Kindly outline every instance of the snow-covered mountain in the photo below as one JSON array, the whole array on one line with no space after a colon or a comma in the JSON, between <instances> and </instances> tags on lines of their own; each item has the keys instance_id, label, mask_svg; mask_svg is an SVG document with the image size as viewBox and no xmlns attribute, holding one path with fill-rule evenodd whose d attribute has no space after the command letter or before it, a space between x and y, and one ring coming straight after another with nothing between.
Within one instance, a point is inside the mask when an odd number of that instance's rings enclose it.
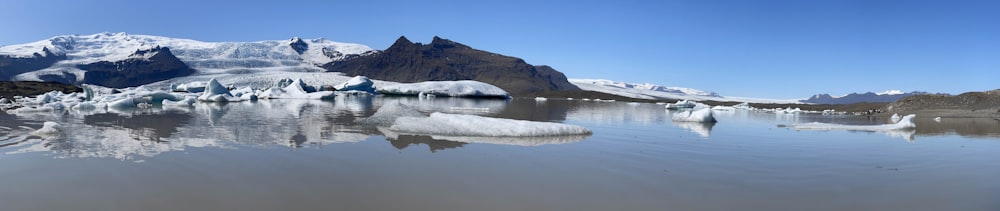
<instances>
[{"instance_id":1,"label":"snow-covered mountain","mask_svg":"<svg viewBox=\"0 0 1000 211\"><path fill-rule=\"evenodd\" d=\"M807 99L800 101L804 103L819 104L849 104L865 102L893 102L902 98L915 95L928 94L927 92L916 91L910 92L905 92L898 90L887 90L887 91L876 93L872 92L860 93L852 93L840 96L832 96L828 94L817 94Z\"/></svg>"},{"instance_id":2,"label":"snow-covered mountain","mask_svg":"<svg viewBox=\"0 0 1000 211\"><path fill-rule=\"evenodd\" d=\"M0 47L0 76L4 80L50 80L61 77L72 83L85 82L85 71L80 67L100 62L117 62L144 56L135 53L159 47L167 48L174 56L195 71L194 75L205 75L235 73L250 73L266 71L311 72L326 71L318 66L377 52L366 45L336 42L324 39L308 39L292 38L288 40L276 40L249 42L206 42L184 39L145 35L134 35L123 33L99 33L90 35L65 35L30 43L5 46ZM52 57L64 57L50 65L22 65Z\"/></svg>"},{"instance_id":3,"label":"snow-covered mountain","mask_svg":"<svg viewBox=\"0 0 1000 211\"><path fill-rule=\"evenodd\" d=\"M599 92L640 99L661 100L690 100L703 101L707 100L716 101L739 102L766 103L798 103L799 99L765 99L722 96L714 92L703 91L696 89L680 87L669 87L647 83L635 84L623 82L601 79L569 79L569 82L584 90Z\"/></svg>"}]
</instances>

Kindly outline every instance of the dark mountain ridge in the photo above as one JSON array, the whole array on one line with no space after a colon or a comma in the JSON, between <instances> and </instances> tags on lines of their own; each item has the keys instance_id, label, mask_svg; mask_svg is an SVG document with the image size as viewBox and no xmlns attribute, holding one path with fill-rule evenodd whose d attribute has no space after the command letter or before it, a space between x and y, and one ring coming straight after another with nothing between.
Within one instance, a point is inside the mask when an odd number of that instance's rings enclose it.
<instances>
[{"instance_id":1,"label":"dark mountain ridge","mask_svg":"<svg viewBox=\"0 0 1000 211\"><path fill-rule=\"evenodd\" d=\"M9 55L0 55L0 80L11 80L12 77L19 74L43 69L47 68L59 61L67 59L66 55L52 53L48 48L43 48L42 51L43 54L35 53L30 57L24 58L8 56Z\"/></svg>"},{"instance_id":2,"label":"dark mountain ridge","mask_svg":"<svg viewBox=\"0 0 1000 211\"><path fill-rule=\"evenodd\" d=\"M801 100L800 102L814 104L843 104L866 103L880 103L893 102L902 98L910 96L928 94L927 92L913 91L915 92L911 92L900 94L877 94L872 92L860 93L852 93L842 97L833 97L828 94L817 94L805 100Z\"/></svg>"},{"instance_id":3,"label":"dark mountain ridge","mask_svg":"<svg viewBox=\"0 0 1000 211\"><path fill-rule=\"evenodd\" d=\"M403 82L439 81L458 80L474 80L491 84L501 88L515 95L554 91L579 90L579 88L569 83L565 75L548 66L537 66L528 64L524 60L517 58L475 49L463 44L435 36L430 44L415 43L401 36L392 46L381 52L323 66L327 70L333 72L341 72L350 76L363 75L374 79Z\"/></svg>"},{"instance_id":4,"label":"dark mountain ridge","mask_svg":"<svg viewBox=\"0 0 1000 211\"><path fill-rule=\"evenodd\" d=\"M118 88L137 86L168 79L176 77L186 76L196 72L171 53L170 48L158 46L154 48L146 50L138 50L127 59L113 62L105 61L76 66L79 68L86 71L83 83L99 85L107 87Z\"/></svg>"}]
</instances>

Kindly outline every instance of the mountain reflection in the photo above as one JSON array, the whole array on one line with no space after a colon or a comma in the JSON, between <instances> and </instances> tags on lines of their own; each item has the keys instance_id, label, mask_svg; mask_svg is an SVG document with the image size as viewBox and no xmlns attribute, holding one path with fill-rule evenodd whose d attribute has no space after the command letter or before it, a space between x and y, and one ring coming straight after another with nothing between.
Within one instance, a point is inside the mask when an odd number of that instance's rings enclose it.
<instances>
[{"instance_id":1,"label":"mountain reflection","mask_svg":"<svg viewBox=\"0 0 1000 211\"><path fill-rule=\"evenodd\" d=\"M367 140L374 136L386 136L392 146L399 149L422 144L428 145L432 153L440 150L460 148L468 143L481 143L532 146L567 143L579 141L587 137L518 138L514 137L499 138L479 137L446 137L385 134L374 126L356 124L355 120L372 115L380 105L397 101L410 105L425 113L437 112L462 113L491 116L511 116L515 113L530 113L527 108L508 109L509 100L442 98L423 100L417 98L358 96L341 96L333 100L263 100L256 102L240 102L224 104L198 103L191 107L159 107L140 109L86 112L69 111L52 113L3 114L0 126L0 146L7 154L28 153L45 153L56 158L110 158L129 160L155 156L165 152L204 147L234 149L245 147L276 147L307 148L339 143L359 142ZM41 137L30 134L46 121L59 122L61 132L58 136ZM566 115L565 108L549 109L542 115L520 116L539 121L551 121L550 116L561 119ZM551 115L547 114L549 110L557 111Z\"/></svg>"}]
</instances>

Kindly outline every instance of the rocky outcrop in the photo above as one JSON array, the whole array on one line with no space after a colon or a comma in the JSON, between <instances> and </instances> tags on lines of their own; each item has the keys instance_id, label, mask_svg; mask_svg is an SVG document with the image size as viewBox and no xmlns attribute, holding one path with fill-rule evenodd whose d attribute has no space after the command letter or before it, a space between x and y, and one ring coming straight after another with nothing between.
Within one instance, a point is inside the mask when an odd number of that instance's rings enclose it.
<instances>
[{"instance_id":1,"label":"rocky outcrop","mask_svg":"<svg viewBox=\"0 0 1000 211\"><path fill-rule=\"evenodd\" d=\"M72 85L52 82L19 81L0 81L0 98L6 98L10 99L14 96L34 96L46 93L52 91L59 91L64 93L81 92L81 88Z\"/></svg>"},{"instance_id":2,"label":"rocky outcrop","mask_svg":"<svg viewBox=\"0 0 1000 211\"><path fill-rule=\"evenodd\" d=\"M341 72L351 76L362 75L375 79L402 82L473 80L488 83L501 88L515 95L565 90L580 90L569 82L564 74L547 66L533 66L521 59L475 49L465 45L435 36L430 44L413 43L404 37L400 37L394 44L384 51L375 54L367 55L340 62L328 64L322 67L332 72Z\"/></svg>"},{"instance_id":3,"label":"rocky outcrop","mask_svg":"<svg viewBox=\"0 0 1000 211\"><path fill-rule=\"evenodd\" d=\"M43 48L41 53L34 53L32 57L14 57L6 55L0 55L0 80L11 80L12 77L19 74L43 69L51 66L55 63L66 59L66 55L52 53L48 48Z\"/></svg>"},{"instance_id":4,"label":"rocky outcrop","mask_svg":"<svg viewBox=\"0 0 1000 211\"><path fill-rule=\"evenodd\" d=\"M900 112L920 110L937 109L979 110L995 111L1000 114L1000 89L996 90L984 92L968 92L955 96L940 94L933 94L912 96L901 99L886 106L887 110L895 112Z\"/></svg>"},{"instance_id":5,"label":"rocky outcrop","mask_svg":"<svg viewBox=\"0 0 1000 211\"><path fill-rule=\"evenodd\" d=\"M170 52L169 48L156 46L158 47L146 50L138 50L127 59L113 62L105 61L76 66L79 68L86 71L84 76L83 83L93 84L115 88L132 87L172 78L190 75L196 71L190 68Z\"/></svg>"}]
</instances>

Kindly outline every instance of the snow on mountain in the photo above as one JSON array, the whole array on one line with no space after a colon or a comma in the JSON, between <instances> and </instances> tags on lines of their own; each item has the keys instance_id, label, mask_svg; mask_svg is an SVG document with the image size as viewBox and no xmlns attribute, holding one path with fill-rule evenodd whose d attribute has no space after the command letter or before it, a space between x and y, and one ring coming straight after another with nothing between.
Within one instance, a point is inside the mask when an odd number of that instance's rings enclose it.
<instances>
[{"instance_id":1,"label":"snow on mountain","mask_svg":"<svg viewBox=\"0 0 1000 211\"><path fill-rule=\"evenodd\" d=\"M898 95L906 93L900 90L887 90L887 91L876 93L878 95Z\"/></svg>"},{"instance_id":2,"label":"snow on mountain","mask_svg":"<svg viewBox=\"0 0 1000 211\"><path fill-rule=\"evenodd\" d=\"M307 39L293 38L289 40L274 40L250 42L204 42L195 40L144 35L134 35L123 33L100 33L89 35L70 35L58 36L45 40L24 44L12 45L0 47L0 55L15 57L32 57L34 53L44 54L42 49L47 49L55 54L68 56L66 60L61 61L46 69L25 73L14 78L18 80L37 80L39 75L65 73L76 75L77 80L83 80L83 71L76 66L103 61L114 62L130 58L138 50L145 50L159 46L169 48L178 59L197 71L196 75L231 73L249 73L263 71L319 72L324 70L317 66L353 57L377 52L366 45L335 42L321 38L317 39ZM148 58L153 55L144 55Z\"/></svg>"},{"instance_id":3,"label":"snow on mountain","mask_svg":"<svg viewBox=\"0 0 1000 211\"><path fill-rule=\"evenodd\" d=\"M799 103L799 99L766 99L722 96L716 93L689 88L679 87L667 87L648 83L636 84L600 79L569 79L569 82L584 90L600 92L622 96L640 99L661 100L689 100L702 101L706 100L717 101L740 102L765 103Z\"/></svg>"}]
</instances>

